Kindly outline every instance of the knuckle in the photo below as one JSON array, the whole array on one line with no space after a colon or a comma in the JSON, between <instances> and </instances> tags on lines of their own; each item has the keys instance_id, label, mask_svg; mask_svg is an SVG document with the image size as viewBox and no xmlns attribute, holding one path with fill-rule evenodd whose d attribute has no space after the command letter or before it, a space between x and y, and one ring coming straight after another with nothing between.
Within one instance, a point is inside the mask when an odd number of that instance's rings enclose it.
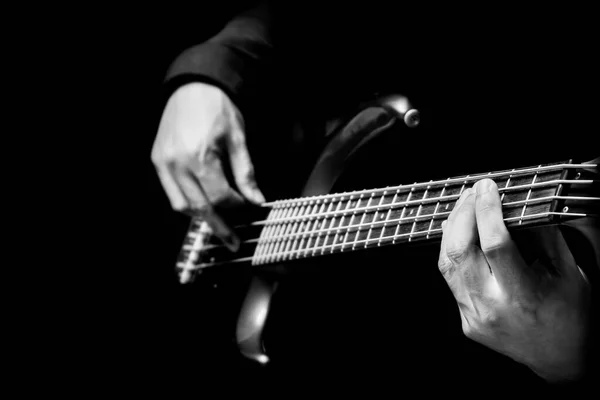
<instances>
[{"instance_id":1,"label":"knuckle","mask_svg":"<svg viewBox=\"0 0 600 400\"><path fill-rule=\"evenodd\" d=\"M452 244L448 243L446 250L446 255L449 260L454 264L461 264L466 260L469 251L468 246L463 245L459 243Z\"/></svg>"},{"instance_id":2,"label":"knuckle","mask_svg":"<svg viewBox=\"0 0 600 400\"><path fill-rule=\"evenodd\" d=\"M493 309L488 309L484 312L480 312L480 324L485 327L490 328L495 328L499 326L500 322L500 317L498 312L497 312Z\"/></svg>"},{"instance_id":3,"label":"knuckle","mask_svg":"<svg viewBox=\"0 0 600 400\"><path fill-rule=\"evenodd\" d=\"M474 331L471 325L472 324L469 324L465 317L462 321L462 331L465 336L470 339L473 339L475 335L474 336Z\"/></svg>"},{"instance_id":4,"label":"knuckle","mask_svg":"<svg viewBox=\"0 0 600 400\"><path fill-rule=\"evenodd\" d=\"M244 133L240 130L238 129L234 129L229 131L229 136L230 144L235 148L239 148L246 147L246 139Z\"/></svg>"},{"instance_id":5,"label":"knuckle","mask_svg":"<svg viewBox=\"0 0 600 400\"><path fill-rule=\"evenodd\" d=\"M505 251L509 243L510 238L507 234L498 232L490 235L481 241L481 247L482 251L486 254L491 254Z\"/></svg>"},{"instance_id":6,"label":"knuckle","mask_svg":"<svg viewBox=\"0 0 600 400\"><path fill-rule=\"evenodd\" d=\"M438 268L442 274L445 278L450 278L453 272L453 265L451 261L447 258L443 256L441 256L438 261Z\"/></svg>"}]
</instances>

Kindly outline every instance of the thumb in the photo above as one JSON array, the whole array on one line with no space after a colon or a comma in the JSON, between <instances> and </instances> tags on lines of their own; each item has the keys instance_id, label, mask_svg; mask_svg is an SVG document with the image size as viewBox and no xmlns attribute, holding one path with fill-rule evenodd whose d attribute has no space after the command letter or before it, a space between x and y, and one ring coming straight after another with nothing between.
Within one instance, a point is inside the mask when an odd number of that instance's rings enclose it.
<instances>
[{"instance_id":1,"label":"thumb","mask_svg":"<svg viewBox=\"0 0 600 400\"><path fill-rule=\"evenodd\" d=\"M236 184L239 190L244 197L257 205L266 202L265 197L259 189L255 179L254 168L245 141L243 132L239 131L231 134L237 138L230 141L229 153L233 176Z\"/></svg>"}]
</instances>

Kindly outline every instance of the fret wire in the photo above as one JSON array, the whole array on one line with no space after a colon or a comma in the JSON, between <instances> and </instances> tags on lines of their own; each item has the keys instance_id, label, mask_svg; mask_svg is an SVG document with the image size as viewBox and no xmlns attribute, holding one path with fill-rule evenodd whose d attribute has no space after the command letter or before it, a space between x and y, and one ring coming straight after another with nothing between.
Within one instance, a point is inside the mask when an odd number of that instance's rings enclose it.
<instances>
[{"instance_id":1,"label":"fret wire","mask_svg":"<svg viewBox=\"0 0 600 400\"><path fill-rule=\"evenodd\" d=\"M502 178L509 174L529 174L535 172L544 172L569 168L569 169L578 168L593 168L597 166L596 164L569 164L564 163L560 164L549 164L542 167L533 167L518 169L514 169L511 171L500 171L491 173L490 178ZM320 195L307 197L300 199L292 199L278 200L271 202L263 203L263 206L268 207L272 207L281 202L292 201L325 200L334 199L339 196L344 197L351 194L356 196L362 193L368 194L373 190L369 189L363 190L325 195ZM476 180L490 174L490 173L481 173L483 174L471 175L471 179ZM458 183L464 180L464 177L454 177L450 179L450 183ZM401 188L410 189L401 185L397 186L387 187L386 190ZM412 186L427 186L430 184L428 183L416 183ZM435 184L445 184L444 180L432 182ZM385 188L379 188L374 191L377 192L381 192Z\"/></svg>"},{"instance_id":2,"label":"fret wire","mask_svg":"<svg viewBox=\"0 0 600 400\"><path fill-rule=\"evenodd\" d=\"M255 265L259 263L259 258L262 253L263 249L267 244L263 241L267 236L268 229L265 228L270 228L270 225L269 225L260 230L259 241L254 251L253 256L252 264ZM271 219L274 215L278 213L279 208L274 208L269 211L267 216L267 220Z\"/></svg>"},{"instance_id":3,"label":"fret wire","mask_svg":"<svg viewBox=\"0 0 600 400\"><path fill-rule=\"evenodd\" d=\"M316 254L317 250L321 249L320 248L318 244L319 239L320 235L318 232L317 235L315 239L314 244L312 255L313 256ZM323 231L325 228L325 234L327 235L328 234L327 221L327 216L323 217L323 221L322 228L319 230ZM329 213L334 204L334 199L332 199L329 205L327 213ZM326 235L325 240L326 240L327 236Z\"/></svg>"},{"instance_id":4,"label":"fret wire","mask_svg":"<svg viewBox=\"0 0 600 400\"><path fill-rule=\"evenodd\" d=\"M285 260L288 253L291 247L296 239L284 239L285 244L282 249L276 260L278 261ZM292 235L296 233L298 230L300 223L305 222L301 219L300 221L294 221L294 222L289 230ZM306 209L311 208L307 205L303 204L298 209L297 215L303 216Z\"/></svg>"},{"instance_id":5,"label":"fret wire","mask_svg":"<svg viewBox=\"0 0 600 400\"><path fill-rule=\"evenodd\" d=\"M358 199L351 215L348 227L352 226L353 221L356 216L356 210L360 205L360 203L363 197L363 194L361 194ZM342 241L342 245L346 244L347 243L347 239L349 235L350 231L349 227L345 232L344 238ZM342 246L341 252L342 250L343 252L344 247Z\"/></svg>"},{"instance_id":6,"label":"fret wire","mask_svg":"<svg viewBox=\"0 0 600 400\"><path fill-rule=\"evenodd\" d=\"M438 228L432 230L413 232L383 237L383 239L391 239L406 238L410 239L416 236L422 236L429 237L433 233L442 233L442 228ZM565 215L565 213L558 213L546 212L528 216L524 218L532 218L536 217L538 218L552 214L558 214ZM363 240L358 241L359 244L364 242L365 244L364 249L370 244L380 240L375 238L371 239L361 239ZM507 222L516 221L515 222L521 219L521 217L510 217L503 220ZM332 244L327 246L332 248L332 252L335 247L341 246L344 244Z\"/></svg>"},{"instance_id":7,"label":"fret wire","mask_svg":"<svg viewBox=\"0 0 600 400\"><path fill-rule=\"evenodd\" d=\"M380 246L381 240L382 237L388 222L391 214L392 208L389 208L386 216L384 221L384 225L383 226L379 237L378 246ZM396 200L398 195L399 190L396 190L396 191L392 200L391 204L395 203Z\"/></svg>"},{"instance_id":8,"label":"fret wire","mask_svg":"<svg viewBox=\"0 0 600 400\"><path fill-rule=\"evenodd\" d=\"M353 196L351 195L344 209L344 215L343 213L339 223L338 228L333 238L333 243L336 243L340 230L344 228L343 226L343 222L347 211L352 201Z\"/></svg>"},{"instance_id":9,"label":"fret wire","mask_svg":"<svg viewBox=\"0 0 600 400\"><path fill-rule=\"evenodd\" d=\"M416 217L418 217L422 209L422 204L424 203L420 203L417 210L416 215ZM429 186L428 186L423 194L423 196L421 200L425 200L426 199L429 188ZM417 220L415 219L411 228L411 233L415 231L414 230L416 226ZM409 242L411 241L412 237L409 237ZM434 181L429 181L432 182Z\"/></svg>"},{"instance_id":10,"label":"fret wire","mask_svg":"<svg viewBox=\"0 0 600 400\"><path fill-rule=\"evenodd\" d=\"M303 238L305 233L308 228L310 221L306 221L302 220L297 231L301 233L300 237L296 236L292 241L291 249L289 250L293 251L301 247ZM316 205L312 208L310 204L305 207L305 216L311 214L318 206ZM290 254L290 259L292 258Z\"/></svg>"},{"instance_id":11,"label":"fret wire","mask_svg":"<svg viewBox=\"0 0 600 400\"><path fill-rule=\"evenodd\" d=\"M573 180L559 179L557 180L538 182L533 184L514 186L503 189L499 189L499 192L508 191L517 191L525 189L534 188L557 185L560 184L591 184L595 182L592 180ZM280 218L282 219L256 221L249 224L251 226L274 224L284 222L288 222L286 218ZM336 211L327 211L326 213L312 216L310 218L325 217L331 217L336 215ZM376 206L368 206L356 211L370 211L374 210ZM396 207L407 202L400 202L400 203L384 205L384 207ZM413 201L416 205L427 201L422 199ZM437 201L439 198L430 198L429 200L433 202ZM462 192L455 197L458 199L462 193ZM377 194L373 191L373 195Z\"/></svg>"},{"instance_id":12,"label":"fret wire","mask_svg":"<svg viewBox=\"0 0 600 400\"><path fill-rule=\"evenodd\" d=\"M437 214L441 200L439 200L436 202L436 206L433 213L434 217ZM447 187L447 182L442 189L442 190L439 197L442 198L444 198L444 193ZM428 230L428 231L432 229L433 223L435 218L432 218L429 225ZM427 238L429 238L429 235L427 235Z\"/></svg>"},{"instance_id":13,"label":"fret wire","mask_svg":"<svg viewBox=\"0 0 600 400\"><path fill-rule=\"evenodd\" d=\"M519 221L519 226L520 224L521 226L523 217L525 214L527 206L527 201L529 200L531 193L532 189L530 188L528 191L523 208L522 212L521 213L521 218ZM538 175L537 171L533 177L531 184L534 184Z\"/></svg>"},{"instance_id":14,"label":"fret wire","mask_svg":"<svg viewBox=\"0 0 600 400\"><path fill-rule=\"evenodd\" d=\"M269 238L275 239L269 242L264 250L263 259L262 261L266 262L270 262L270 256L274 248L279 240L281 240L279 233L281 229L283 223L278 223L273 226L273 228L269 234ZM287 206L282 209L281 214L284 218L288 216L290 212L291 208Z\"/></svg>"},{"instance_id":15,"label":"fret wire","mask_svg":"<svg viewBox=\"0 0 600 400\"><path fill-rule=\"evenodd\" d=\"M401 213L394 235L393 244L395 243L395 239L397 234L398 234L401 224L406 212L407 207L406 202L407 204L410 200L414 191L414 186L413 186L407 196L407 199Z\"/></svg>"},{"instance_id":16,"label":"fret wire","mask_svg":"<svg viewBox=\"0 0 600 400\"><path fill-rule=\"evenodd\" d=\"M289 233L292 226L292 222L287 223L285 222L280 225L279 232L275 235L276 239L274 242L274 245L268 257L268 261L276 261L279 256L280 250L283 245L287 240L287 236ZM289 217L294 217L297 215L298 207L297 205L293 205L288 209Z\"/></svg>"},{"instance_id":17,"label":"fret wire","mask_svg":"<svg viewBox=\"0 0 600 400\"><path fill-rule=\"evenodd\" d=\"M546 212L542 212L544 213L531 214L524 217L530 219L541 218L556 215L566 217L585 217L588 215L584 213L578 213ZM195 269L199 269L212 267L225 264L229 264L233 263L242 262L252 261L254 257L243 257L240 258L216 262L204 263L198 264ZM521 217L512 217L503 219L506 222L510 222L513 220L517 220ZM429 232L430 233L442 233L440 228ZM385 239L393 239L392 235L384 238ZM420 233L426 234L427 232L424 231Z\"/></svg>"},{"instance_id":18,"label":"fret wire","mask_svg":"<svg viewBox=\"0 0 600 400\"><path fill-rule=\"evenodd\" d=\"M313 238L313 234L317 231L318 228L315 228L319 225L320 219L316 217L313 221L313 223L308 235L305 250L304 248L305 252L304 256L308 256L307 255L311 248L311 239ZM323 201L323 203L322 203L318 214L319 214L324 210L327 205L327 201ZM318 240L318 235L320 234L317 234L317 236L314 241L312 245L313 249ZM331 201L329 204L330 204L331 207ZM299 258L300 256L296 257Z\"/></svg>"},{"instance_id":19,"label":"fret wire","mask_svg":"<svg viewBox=\"0 0 600 400\"><path fill-rule=\"evenodd\" d=\"M504 188L507 189L509 187L510 181L512 177L512 172L516 171L515 170L514 168L508 176L507 182ZM501 194L501 202L503 202L506 192L507 191L503 191ZM499 190L500 192L500 189Z\"/></svg>"},{"instance_id":20,"label":"fret wire","mask_svg":"<svg viewBox=\"0 0 600 400\"><path fill-rule=\"evenodd\" d=\"M290 226L290 223L284 222L277 225L277 228L273 232L273 239L272 246L267 250L266 259L267 262L273 262L276 258L282 245L286 240L285 234L288 230ZM283 218L288 218L292 217L297 212L296 208L297 206L290 204L286 210Z\"/></svg>"},{"instance_id":21,"label":"fret wire","mask_svg":"<svg viewBox=\"0 0 600 400\"><path fill-rule=\"evenodd\" d=\"M301 250L305 250L309 248L311 235L316 225L319 220L316 218L312 220L309 218L306 222L306 227L300 239L300 243L297 247ZM325 206L325 202L320 203L321 208L319 211L319 203L318 200L309 215L319 213ZM295 258L300 258L300 254ZM303 245L306 243L306 246Z\"/></svg>"},{"instance_id":22,"label":"fret wire","mask_svg":"<svg viewBox=\"0 0 600 400\"><path fill-rule=\"evenodd\" d=\"M279 241L282 240L280 234L282 229L286 226L284 223L276 224L274 230L272 230L271 237L275 239L269 245L266 249L264 256L264 261L270 262L275 248L276 248ZM291 205L288 205L284 210L282 214L284 218L288 217L293 213L293 209Z\"/></svg>"},{"instance_id":23,"label":"fret wire","mask_svg":"<svg viewBox=\"0 0 600 400\"><path fill-rule=\"evenodd\" d=\"M271 230L274 228L274 225L269 225L264 228L261 231L259 244L255 250L253 257L253 263L261 263L262 261L263 255L267 246L268 246L268 242L264 241L264 240L269 238ZM268 221L271 217L274 219L278 217L282 212L283 208L275 208L270 211L267 219Z\"/></svg>"},{"instance_id":24,"label":"fret wire","mask_svg":"<svg viewBox=\"0 0 600 400\"><path fill-rule=\"evenodd\" d=\"M525 201L525 199L503 204L503 206L507 206L509 207L524 204L530 205L536 203L547 203L556 200L570 200L593 201L600 201L600 197L572 196L559 196L551 195L553 196L539 197ZM211 243L213 244L207 244L203 246L203 250L208 250L225 247L224 245ZM359 224L352 224L344 227L350 232L355 232L361 229ZM261 240L260 235L259 237L245 240L241 242L244 244L259 243ZM434 219L440 219L435 216L442 216L445 214L437 212L420 217L430 217ZM306 232L299 235L292 234L291 237L296 237L306 235ZM401 219L394 219L385 222L397 222ZM381 221L373 223L376 224L381 223ZM351 228L359 228L353 231ZM449 212L445 213L449 215ZM345 242L348 244L351 242Z\"/></svg>"},{"instance_id":25,"label":"fret wire","mask_svg":"<svg viewBox=\"0 0 600 400\"><path fill-rule=\"evenodd\" d=\"M372 222L376 222L377 221L377 217L379 210L380 205L381 207L381 203L382 203L386 193L385 189L378 203L376 210L375 210ZM366 246L367 244L373 228L373 226L371 223L370 226L368 230L365 245Z\"/></svg>"},{"instance_id":26,"label":"fret wire","mask_svg":"<svg viewBox=\"0 0 600 400\"><path fill-rule=\"evenodd\" d=\"M360 234L358 231L353 241L352 250L354 250L358 239L359 239ZM370 195L368 202L366 207L368 208L375 194L373 191ZM359 226L362 225L366 215L366 212L363 212L361 219L360 223L359 221Z\"/></svg>"},{"instance_id":27,"label":"fret wire","mask_svg":"<svg viewBox=\"0 0 600 400\"><path fill-rule=\"evenodd\" d=\"M336 215L334 214L329 224L329 228L327 230L323 239L323 245L319 248L321 251L321 255L323 255L326 248L326 246L327 240L330 234L332 229L335 222ZM334 213L336 213L339 211L344 200L343 196L342 198L339 199L335 210Z\"/></svg>"},{"instance_id":28,"label":"fret wire","mask_svg":"<svg viewBox=\"0 0 600 400\"><path fill-rule=\"evenodd\" d=\"M525 201L526 200L521 200L503 204L503 207L511 207L520 206L521 204L544 203L557 199L577 199L589 201L593 200L597 200L596 198L567 196L549 196L532 199ZM397 222L401 223L409 220L411 221L415 219L434 218L438 216L450 215L451 211L439 212L434 214L420 215L419 217L413 216L407 216L403 213L399 218L387 221L392 223ZM382 221L371 222L369 223L363 223L362 221L359 223L346 226L345 229L350 229L350 232L359 231L367 226L381 224ZM322 228L321 230L314 232L319 234L326 233L327 228Z\"/></svg>"}]
</instances>

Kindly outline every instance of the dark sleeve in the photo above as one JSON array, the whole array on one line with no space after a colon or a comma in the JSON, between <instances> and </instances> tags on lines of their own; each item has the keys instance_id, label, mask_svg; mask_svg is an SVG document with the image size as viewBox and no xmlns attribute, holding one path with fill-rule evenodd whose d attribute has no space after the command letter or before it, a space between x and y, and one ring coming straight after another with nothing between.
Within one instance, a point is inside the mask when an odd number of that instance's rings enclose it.
<instances>
[{"instance_id":1,"label":"dark sleeve","mask_svg":"<svg viewBox=\"0 0 600 400\"><path fill-rule=\"evenodd\" d=\"M269 2L263 1L246 8L236 15L224 26L222 30L208 40L186 49L176 58L167 71L163 93L165 100L181 85L191 82L206 82L217 86L224 90L243 111L245 105L259 93L269 75L268 71L273 57L272 32L271 26L272 20L272 12Z\"/></svg>"}]
</instances>

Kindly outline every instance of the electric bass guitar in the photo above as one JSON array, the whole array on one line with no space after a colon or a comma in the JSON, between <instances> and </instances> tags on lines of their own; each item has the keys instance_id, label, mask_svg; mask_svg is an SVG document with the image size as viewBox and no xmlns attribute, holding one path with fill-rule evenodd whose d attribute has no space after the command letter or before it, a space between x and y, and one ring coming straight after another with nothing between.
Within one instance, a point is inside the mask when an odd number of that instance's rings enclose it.
<instances>
[{"instance_id":1,"label":"electric bass guitar","mask_svg":"<svg viewBox=\"0 0 600 400\"><path fill-rule=\"evenodd\" d=\"M404 96L388 96L363 109L363 113L376 109L385 111L385 118L379 118L376 126L365 132L340 133L328 143L309 179L301 197L264 203L260 217L234 228L242 241L239 250L234 254L214 237L207 223L198 218L192 219L176 265L181 283L190 283L196 275L209 269L234 267L261 270L283 271L291 263L335 254L362 251L388 246L397 246L439 241L442 234L441 224L450 214L462 192L482 178L491 178L497 183L503 206L504 220L509 231L558 224L574 232L578 247L585 255L576 258L580 267L589 274L598 273L600 265L600 197L598 159L592 161L567 159L549 163L474 174L411 184L342 192L331 191L353 157L365 144L395 125L407 129L419 129L420 121L419 113ZM250 285L239 315L235 336L237 345L244 356L262 363L269 361L263 342L263 332L273 294L277 287L277 279L262 279L258 272Z\"/></svg>"}]
</instances>

